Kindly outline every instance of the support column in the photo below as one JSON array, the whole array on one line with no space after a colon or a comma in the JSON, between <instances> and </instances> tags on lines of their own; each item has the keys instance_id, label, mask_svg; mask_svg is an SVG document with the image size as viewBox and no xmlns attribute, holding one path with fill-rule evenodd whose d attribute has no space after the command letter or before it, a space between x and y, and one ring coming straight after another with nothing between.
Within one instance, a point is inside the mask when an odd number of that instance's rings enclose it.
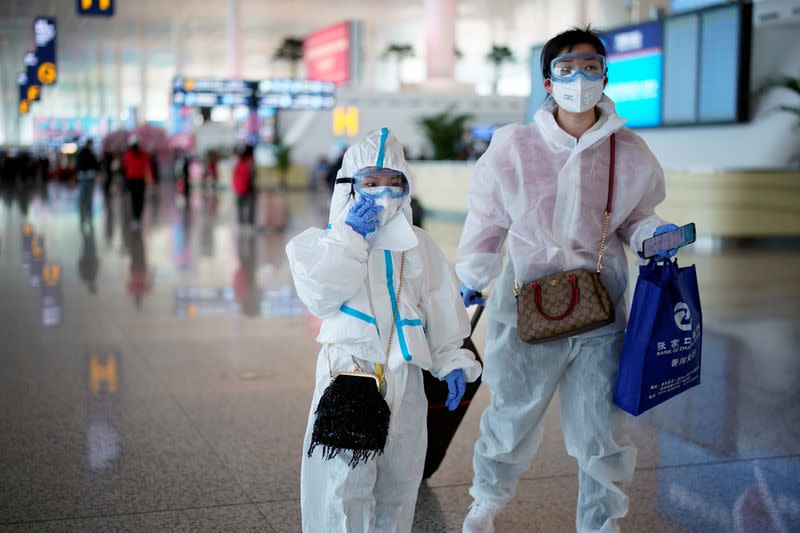
<instances>
[{"instance_id":1,"label":"support column","mask_svg":"<svg viewBox=\"0 0 800 533\"><path fill-rule=\"evenodd\" d=\"M124 111L123 92L123 57L121 52L120 39L119 35L115 32L114 68L115 72L115 81L114 85L115 89L115 106L114 127L115 129L119 128L122 115Z\"/></svg>"},{"instance_id":2,"label":"support column","mask_svg":"<svg viewBox=\"0 0 800 533\"><path fill-rule=\"evenodd\" d=\"M455 71L455 34L456 4L455 0L424 0L425 13L426 43L427 80L438 80L453 81Z\"/></svg>"},{"instance_id":3,"label":"support column","mask_svg":"<svg viewBox=\"0 0 800 533\"><path fill-rule=\"evenodd\" d=\"M137 125L145 125L147 120L148 104L148 75L147 62L148 50L147 39L143 36L139 54L140 88L140 98L139 109L137 115Z\"/></svg>"},{"instance_id":4,"label":"support column","mask_svg":"<svg viewBox=\"0 0 800 533\"><path fill-rule=\"evenodd\" d=\"M242 74L241 63L241 35L240 12L240 0L228 0L228 12L226 28L227 28L227 63L229 70L228 74L231 79L241 79Z\"/></svg>"},{"instance_id":5,"label":"support column","mask_svg":"<svg viewBox=\"0 0 800 533\"><path fill-rule=\"evenodd\" d=\"M171 31L171 45L174 55L174 75L179 76L183 74L184 66L183 44L182 40L183 36L182 27L182 15L180 6L176 4L173 4L172 12Z\"/></svg>"}]
</instances>

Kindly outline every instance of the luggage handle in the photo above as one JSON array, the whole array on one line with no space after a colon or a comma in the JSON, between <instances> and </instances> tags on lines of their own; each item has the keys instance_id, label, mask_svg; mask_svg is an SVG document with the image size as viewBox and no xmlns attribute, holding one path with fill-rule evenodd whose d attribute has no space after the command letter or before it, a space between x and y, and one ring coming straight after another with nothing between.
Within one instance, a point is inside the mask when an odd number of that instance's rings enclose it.
<instances>
[{"instance_id":1,"label":"luggage handle","mask_svg":"<svg viewBox=\"0 0 800 533\"><path fill-rule=\"evenodd\" d=\"M559 321L564 319L572 313L580 298L580 293L579 288L576 282L576 278L574 274L570 274L569 279L572 296L569 306L563 314L558 316L552 316L545 312L542 305L542 300L541 287L538 281L531 282L535 292L535 302L537 309L544 319L551 321Z\"/></svg>"},{"instance_id":2,"label":"luggage handle","mask_svg":"<svg viewBox=\"0 0 800 533\"><path fill-rule=\"evenodd\" d=\"M471 330L469 339L474 333L478 323L485 309L485 304L477 305L477 308L473 314L470 321Z\"/></svg>"}]
</instances>

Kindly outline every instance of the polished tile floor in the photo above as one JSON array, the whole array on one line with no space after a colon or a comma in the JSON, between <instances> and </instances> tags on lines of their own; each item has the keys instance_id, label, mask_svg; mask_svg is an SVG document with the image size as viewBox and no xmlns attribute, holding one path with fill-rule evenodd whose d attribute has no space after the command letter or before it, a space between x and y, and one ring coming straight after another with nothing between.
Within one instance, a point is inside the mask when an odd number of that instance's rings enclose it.
<instances>
[{"instance_id":1,"label":"polished tile floor","mask_svg":"<svg viewBox=\"0 0 800 533\"><path fill-rule=\"evenodd\" d=\"M167 192L150 198L143 232L129 232L125 204L115 195L107 208L99 193L87 210L80 210L77 189L47 188L5 190L0 214L0 532L183 531L299 531L299 491L300 447L310 400L318 321L306 313L293 291L283 249L287 239L308 226L326 223L325 195L289 194L289 221L285 232L237 233L230 196L196 193L189 208L179 207ZM698 265L706 324L702 385L640 417L630 417L629 426L640 453L625 531L771 533L800 531L800 252L693 254L687 250L681 261ZM564 452L556 401L545 416L545 441L514 502L500 515L498 532L573 532L577 485L575 462ZM421 488L414 531L458 531L470 500L471 452L489 393L481 388L440 470ZM460 230L457 224L430 221L428 227L452 260ZM485 339L485 323L476 332L481 349Z\"/></svg>"}]
</instances>

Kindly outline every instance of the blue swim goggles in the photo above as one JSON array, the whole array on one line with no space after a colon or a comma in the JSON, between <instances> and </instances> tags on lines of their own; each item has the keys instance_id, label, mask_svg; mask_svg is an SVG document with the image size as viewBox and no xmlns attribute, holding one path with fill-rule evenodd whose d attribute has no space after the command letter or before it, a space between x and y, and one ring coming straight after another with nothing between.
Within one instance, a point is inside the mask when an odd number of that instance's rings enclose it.
<instances>
[{"instance_id":1,"label":"blue swim goggles","mask_svg":"<svg viewBox=\"0 0 800 533\"><path fill-rule=\"evenodd\" d=\"M602 54L583 52L565 54L553 59L550 64L550 77L553 82L568 82L574 80L579 74L589 81L595 81L602 80L606 76L607 68L606 58Z\"/></svg>"},{"instance_id":2,"label":"blue swim goggles","mask_svg":"<svg viewBox=\"0 0 800 533\"><path fill-rule=\"evenodd\" d=\"M404 173L390 168L373 166L363 168L356 172L353 178L353 186L356 192L361 196L375 199L386 196L396 199L401 198L409 194L409 183Z\"/></svg>"}]
</instances>

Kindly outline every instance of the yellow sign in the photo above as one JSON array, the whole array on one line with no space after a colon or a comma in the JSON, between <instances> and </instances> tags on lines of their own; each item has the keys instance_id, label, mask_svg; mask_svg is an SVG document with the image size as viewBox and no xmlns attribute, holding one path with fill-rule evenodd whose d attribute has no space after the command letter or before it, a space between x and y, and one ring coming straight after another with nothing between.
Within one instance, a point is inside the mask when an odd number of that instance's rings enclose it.
<instances>
[{"instance_id":1,"label":"yellow sign","mask_svg":"<svg viewBox=\"0 0 800 533\"><path fill-rule=\"evenodd\" d=\"M54 83L56 79L57 75L56 67L54 63L50 62L45 62L38 66L37 74L38 78L41 83L46 85Z\"/></svg>"},{"instance_id":2,"label":"yellow sign","mask_svg":"<svg viewBox=\"0 0 800 533\"><path fill-rule=\"evenodd\" d=\"M25 100L20 101L19 106L19 110L20 114L24 114L22 115L28 114L30 106L30 105L27 99Z\"/></svg>"},{"instance_id":3,"label":"yellow sign","mask_svg":"<svg viewBox=\"0 0 800 533\"><path fill-rule=\"evenodd\" d=\"M61 268L59 264L47 264L43 266L42 273L42 277L45 283L49 286L54 286L58 284L60 280L61 274Z\"/></svg>"},{"instance_id":4,"label":"yellow sign","mask_svg":"<svg viewBox=\"0 0 800 533\"><path fill-rule=\"evenodd\" d=\"M358 135L359 131L359 109L353 105L346 108L338 106L333 109L333 132L335 136L345 136L354 137Z\"/></svg>"},{"instance_id":5,"label":"yellow sign","mask_svg":"<svg viewBox=\"0 0 800 533\"><path fill-rule=\"evenodd\" d=\"M40 87L37 85L33 85L28 87L27 94L27 100L30 101L34 101L38 99L40 91Z\"/></svg>"},{"instance_id":6,"label":"yellow sign","mask_svg":"<svg viewBox=\"0 0 800 533\"><path fill-rule=\"evenodd\" d=\"M94 395L99 395L101 391L101 385L105 383L105 389L107 393L116 393L118 389L118 374L117 361L114 354L110 354L105 357L105 361L101 363L101 359L98 355L93 354L90 359L89 371L90 389Z\"/></svg>"}]
</instances>

